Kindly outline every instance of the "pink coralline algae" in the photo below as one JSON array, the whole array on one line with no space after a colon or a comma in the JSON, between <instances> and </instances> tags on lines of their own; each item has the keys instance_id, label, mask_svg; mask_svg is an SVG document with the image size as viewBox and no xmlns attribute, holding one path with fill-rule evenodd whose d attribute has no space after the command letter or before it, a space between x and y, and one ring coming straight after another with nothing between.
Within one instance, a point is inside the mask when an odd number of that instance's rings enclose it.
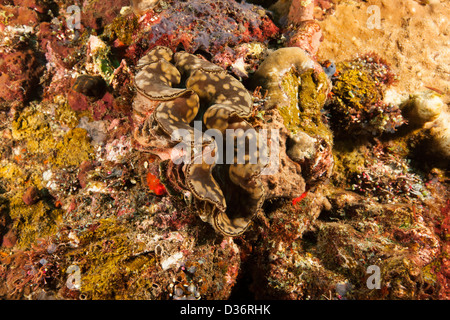
<instances>
[{"instance_id":1,"label":"pink coralline algae","mask_svg":"<svg viewBox=\"0 0 450 320\"><path fill-rule=\"evenodd\" d=\"M10 103L16 106L28 101L31 97L33 89L36 89L39 81L39 77L43 70L39 60L38 54L30 46L30 41L24 37L15 36L10 41L12 42L7 50L0 49L0 104ZM5 42L3 38L0 42Z\"/></svg>"},{"instance_id":2,"label":"pink coralline algae","mask_svg":"<svg viewBox=\"0 0 450 320\"><path fill-rule=\"evenodd\" d=\"M320 26L316 21L312 20L307 20L300 23L298 27L293 27L289 29L285 32L285 36L287 39L286 45L289 47L297 47L301 48L306 51L312 55L316 55L319 48L320 43L322 39L322 32Z\"/></svg>"},{"instance_id":3,"label":"pink coralline algae","mask_svg":"<svg viewBox=\"0 0 450 320\"><path fill-rule=\"evenodd\" d=\"M85 1L83 5L83 10L79 13L81 13L81 23L85 26L97 30L102 28L113 21L114 18L118 16L122 7L130 4L130 0L123 0L103 1L96 0L92 1Z\"/></svg>"},{"instance_id":4,"label":"pink coralline algae","mask_svg":"<svg viewBox=\"0 0 450 320\"><path fill-rule=\"evenodd\" d=\"M196 0L187 2L183 1L169 1L170 7L158 14L151 11L145 14L141 19L147 31L141 41L142 45L151 48L157 45L165 46L174 49L181 48L190 53L200 50L209 54L215 59L221 59L217 55L221 55L225 49L229 49L244 43L255 42L266 42L277 34L278 29L268 16L263 8L258 6L249 4L244 2L240 3L234 0L227 1L211 0Z\"/></svg>"},{"instance_id":5,"label":"pink coralline algae","mask_svg":"<svg viewBox=\"0 0 450 320\"><path fill-rule=\"evenodd\" d=\"M101 99L95 101L91 101L88 97L73 90L69 92L68 98L68 102L72 109L76 111L83 111L87 110L91 111L94 120L106 119L110 120L118 116L118 112L114 109L115 105L114 97L110 93L106 93Z\"/></svg>"},{"instance_id":6,"label":"pink coralline algae","mask_svg":"<svg viewBox=\"0 0 450 320\"><path fill-rule=\"evenodd\" d=\"M36 60L31 50L28 50L24 52L15 52L8 54L0 54L0 59L3 63L0 64L0 101L4 102L23 101L27 99L28 91L29 87L36 84L36 75L33 70L36 65Z\"/></svg>"}]
</instances>

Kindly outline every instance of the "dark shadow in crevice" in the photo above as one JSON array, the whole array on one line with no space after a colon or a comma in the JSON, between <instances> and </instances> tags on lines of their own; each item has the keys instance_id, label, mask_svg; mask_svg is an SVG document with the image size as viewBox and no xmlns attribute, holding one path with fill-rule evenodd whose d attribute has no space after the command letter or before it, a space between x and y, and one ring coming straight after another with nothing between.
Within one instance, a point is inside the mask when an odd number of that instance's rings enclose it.
<instances>
[{"instance_id":1,"label":"dark shadow in crevice","mask_svg":"<svg viewBox=\"0 0 450 320\"><path fill-rule=\"evenodd\" d=\"M235 285L234 286L230 295L229 300L239 301L246 300L255 300L255 295L253 291L252 293L251 286L254 281L252 269L255 262L252 258L247 259L241 266L241 270Z\"/></svg>"}]
</instances>

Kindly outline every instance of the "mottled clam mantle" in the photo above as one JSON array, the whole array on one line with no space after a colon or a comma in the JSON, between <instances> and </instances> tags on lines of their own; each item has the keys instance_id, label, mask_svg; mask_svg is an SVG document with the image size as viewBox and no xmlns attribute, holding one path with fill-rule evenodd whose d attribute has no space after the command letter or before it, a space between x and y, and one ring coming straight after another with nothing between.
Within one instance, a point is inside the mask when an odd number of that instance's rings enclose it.
<instances>
[{"instance_id":1,"label":"mottled clam mantle","mask_svg":"<svg viewBox=\"0 0 450 320\"><path fill-rule=\"evenodd\" d=\"M133 104L135 127L134 137L144 150L158 155L162 160L167 160L170 148L182 139L169 139L176 129L184 129L191 134L193 143L195 130L191 123L194 119L201 120L206 129L215 129L222 133L227 129L241 129L246 130L253 127L245 120L252 114L252 98L243 85L221 68L207 61L186 52L173 53L170 49L163 47L155 47L139 60L135 80L137 95ZM259 176L263 166L259 164L221 164L194 163L193 158L191 163L183 166L185 184L194 197L194 202L202 219L210 223L217 231L229 236L235 236L244 232L264 201L265 190ZM206 151L206 144L214 147L213 153L217 151L217 142L207 136L202 143ZM246 160L250 158L247 149Z\"/></svg>"}]
</instances>

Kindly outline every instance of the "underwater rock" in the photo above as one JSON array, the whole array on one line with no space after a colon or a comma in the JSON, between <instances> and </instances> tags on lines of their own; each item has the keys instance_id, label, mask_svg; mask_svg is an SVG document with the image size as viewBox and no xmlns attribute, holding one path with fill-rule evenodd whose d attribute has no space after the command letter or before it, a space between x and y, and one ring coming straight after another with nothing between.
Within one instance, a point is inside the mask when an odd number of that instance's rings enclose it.
<instances>
[{"instance_id":1,"label":"underwater rock","mask_svg":"<svg viewBox=\"0 0 450 320\"><path fill-rule=\"evenodd\" d=\"M286 47L298 47L306 51L313 56L317 54L319 47L321 40L322 42L323 35L319 24L314 20L309 20L301 22L298 26L293 26L287 29L284 33L286 40Z\"/></svg>"},{"instance_id":2,"label":"underwater rock","mask_svg":"<svg viewBox=\"0 0 450 320\"><path fill-rule=\"evenodd\" d=\"M287 18L287 24L299 24L305 21L314 19L314 10L315 0L292 0Z\"/></svg>"},{"instance_id":3,"label":"underwater rock","mask_svg":"<svg viewBox=\"0 0 450 320\"><path fill-rule=\"evenodd\" d=\"M269 9L273 14L274 21L278 24L284 27L289 25L298 24L304 21L313 19L314 5L314 0L300 1L294 0L276 0L269 4Z\"/></svg>"},{"instance_id":4,"label":"underwater rock","mask_svg":"<svg viewBox=\"0 0 450 320\"><path fill-rule=\"evenodd\" d=\"M104 27L112 22L120 13L122 7L130 5L130 0L115 0L107 2L96 0L91 0L83 4L83 8L81 11L81 22L85 27L89 27L93 29L98 30Z\"/></svg>"},{"instance_id":5,"label":"underwater rock","mask_svg":"<svg viewBox=\"0 0 450 320\"><path fill-rule=\"evenodd\" d=\"M422 299L444 293L442 277L436 267L441 264L441 257L444 251L440 243L439 231L434 232L433 216L450 207L446 202L447 190L438 201L437 207L421 206L417 203L381 204L374 200L348 191L335 189L324 189L329 201L328 205L320 205L320 191L313 195L309 193L301 202L291 207L289 204L275 203L266 208L267 222L267 230L264 237L253 248L253 254L257 257L250 270L253 280L251 286L257 298L263 299L360 299L367 297L374 299ZM369 289L366 284L368 265L378 266L381 271L381 290ZM339 286L346 282L345 297ZM297 239L297 230L300 235Z\"/></svg>"},{"instance_id":6,"label":"underwater rock","mask_svg":"<svg viewBox=\"0 0 450 320\"><path fill-rule=\"evenodd\" d=\"M325 108L329 111L330 124L336 135L342 135L353 133L368 136L378 136L385 132L390 133L395 132L404 122L404 118L398 105L384 102L384 91L396 81L396 77L387 62L374 53L359 56L351 60L341 62L337 64L337 74L333 79L332 97L327 101Z\"/></svg>"},{"instance_id":7,"label":"underwater rock","mask_svg":"<svg viewBox=\"0 0 450 320\"><path fill-rule=\"evenodd\" d=\"M87 178L88 172L96 168L96 164L94 161L86 160L80 164L78 173L77 178L80 184L81 188L85 188L87 185Z\"/></svg>"},{"instance_id":8,"label":"underwater rock","mask_svg":"<svg viewBox=\"0 0 450 320\"><path fill-rule=\"evenodd\" d=\"M262 259L258 261L259 265L263 266L264 270L254 270L255 277L252 287L255 288L255 298L263 300L267 299L278 300L309 300L338 299L338 295L335 290L337 283L343 283L348 281L343 275L328 269L322 265L320 259L309 253L302 252L299 244L295 243L292 247L282 243L274 247L266 259Z\"/></svg>"},{"instance_id":9,"label":"underwater rock","mask_svg":"<svg viewBox=\"0 0 450 320\"><path fill-rule=\"evenodd\" d=\"M450 111L446 111L441 113L439 117L434 121L430 131L433 138L436 143L437 151L442 155L448 160L447 165L450 165Z\"/></svg>"},{"instance_id":10,"label":"underwater rock","mask_svg":"<svg viewBox=\"0 0 450 320\"><path fill-rule=\"evenodd\" d=\"M51 6L51 5L52 4L47 1L43 0L13 0L15 6L16 6L29 8L41 14L47 13Z\"/></svg>"},{"instance_id":11,"label":"underwater rock","mask_svg":"<svg viewBox=\"0 0 450 320\"><path fill-rule=\"evenodd\" d=\"M0 245L2 245L4 237L9 231L11 226L11 219L9 213L9 202L6 198L0 197Z\"/></svg>"},{"instance_id":12,"label":"underwater rock","mask_svg":"<svg viewBox=\"0 0 450 320\"><path fill-rule=\"evenodd\" d=\"M69 28L65 23L60 23L60 24L48 22L44 22L39 25L39 31L37 34L41 50L46 53L47 63L53 63L57 69L58 68L71 69L77 61L77 55L83 54L82 45L83 45L79 39L80 32L85 31L82 29L78 29L74 30Z\"/></svg>"},{"instance_id":13,"label":"underwater rock","mask_svg":"<svg viewBox=\"0 0 450 320\"><path fill-rule=\"evenodd\" d=\"M266 192L266 200L272 199L283 198L290 199L300 197L309 188L315 186L317 182L325 180L333 166L333 158L328 157L319 163L315 161L320 159L323 152L320 148L313 150L314 147L308 148L308 142L304 145L293 145L291 137L292 135L285 126L283 117L277 109L273 109L265 112L265 117L271 121L261 125L262 129L271 130L276 130L279 134L279 138L277 142L269 140L269 144L274 143L278 143L278 148L274 150L278 155L272 159L265 175L261 176ZM297 157L298 163L289 155L301 150L305 150L304 157ZM316 147L316 143L322 140L313 138L305 133L304 137ZM311 152L306 154L307 150Z\"/></svg>"},{"instance_id":14,"label":"underwater rock","mask_svg":"<svg viewBox=\"0 0 450 320\"><path fill-rule=\"evenodd\" d=\"M33 263L46 259L47 274L54 272L52 279L65 284L68 278L67 274L60 270L65 270L73 264L71 260L63 262L56 257L69 255L75 259L83 258L76 266L83 270L82 284L68 291L64 284L61 289L48 286L33 277L24 278L24 282L34 281L37 287L45 287L50 293L57 289L57 297L67 299L191 299L227 299L236 281L241 262L239 246L230 238L217 240L207 236L199 243L196 234L204 232L201 225L191 223L197 219L195 212L178 207L167 197L162 198L149 207L145 206L156 198L137 187L120 193L115 185L121 177L112 178L109 194L82 190L72 198L73 204L65 215L65 221L72 226L78 226L79 230L67 229L63 228L60 232L60 237L51 240L57 247L57 252L48 252L49 242L45 242L26 251ZM143 206L134 217L128 216L126 220L116 219L119 209L124 210L127 205L136 205L136 200ZM15 271L8 270L8 275L20 273L24 266L18 259L13 261L17 267ZM91 202L99 208L93 211L85 202ZM8 281L8 293L13 292L14 286ZM97 172L107 172L102 164ZM134 197L141 198L133 201L125 200ZM16 290L22 292L20 287Z\"/></svg>"},{"instance_id":15,"label":"underwater rock","mask_svg":"<svg viewBox=\"0 0 450 320\"><path fill-rule=\"evenodd\" d=\"M424 92L411 95L408 100L404 102L401 106L402 110L408 120L408 124L420 126L423 126L425 123L436 120L441 113L445 110L445 105L439 95L433 92Z\"/></svg>"},{"instance_id":16,"label":"underwater rock","mask_svg":"<svg viewBox=\"0 0 450 320\"><path fill-rule=\"evenodd\" d=\"M160 1L161 0L130 0L131 4L131 7L134 13L139 14L143 14L147 11L152 9L157 6Z\"/></svg>"},{"instance_id":17,"label":"underwater rock","mask_svg":"<svg viewBox=\"0 0 450 320\"><path fill-rule=\"evenodd\" d=\"M0 12L3 12L0 16L0 31L2 31L6 26L11 27L15 26L19 27L24 26L35 26L39 24L39 17L37 12L33 9L18 5L13 6L3 5L0 4Z\"/></svg>"},{"instance_id":18,"label":"underwater rock","mask_svg":"<svg viewBox=\"0 0 450 320\"><path fill-rule=\"evenodd\" d=\"M274 7L278 14L281 14L280 22L284 28L281 31L285 39L284 47L298 47L309 53L311 56L315 57L319 49L320 43L323 39L323 36L320 25L314 18L315 4L318 0L299 1L301 0L286 1L280 0ZM289 9L281 9L289 4Z\"/></svg>"},{"instance_id":19,"label":"underwater rock","mask_svg":"<svg viewBox=\"0 0 450 320\"><path fill-rule=\"evenodd\" d=\"M128 115L128 110L119 109L117 106L117 102L114 97L111 93L107 92L99 99L89 97L72 89L69 89L67 100L68 104L72 110L77 111L89 111L94 121L105 120L111 120L121 116L122 115Z\"/></svg>"},{"instance_id":20,"label":"underwater rock","mask_svg":"<svg viewBox=\"0 0 450 320\"><path fill-rule=\"evenodd\" d=\"M336 284L348 280L343 276L334 270L326 268L314 252L309 250L310 246L314 246L317 240L316 235L317 226L321 221L317 221L324 209L330 207L323 195L326 189L319 187L313 192L308 192L299 203L278 201L266 206L265 214L267 219L264 237L254 244L253 251L253 257L255 261L250 268L253 280L251 287L257 299L324 299L319 296L325 293L333 295Z\"/></svg>"},{"instance_id":21,"label":"underwater rock","mask_svg":"<svg viewBox=\"0 0 450 320\"><path fill-rule=\"evenodd\" d=\"M275 0L273 1L263 1L263 6L267 6L269 10L273 13L274 20L280 25L285 27L289 25L298 25L306 21L316 20L321 21L325 19L329 15L333 14L335 11L336 1L332 0L309 0L305 1L295 0ZM259 4L260 1L255 0L249 2L254 2Z\"/></svg>"},{"instance_id":22,"label":"underwater rock","mask_svg":"<svg viewBox=\"0 0 450 320\"><path fill-rule=\"evenodd\" d=\"M290 158L295 161L298 162L304 161L309 155L314 153L316 148L315 147L316 140L303 132L299 132L294 135L288 143L288 150L287 152Z\"/></svg>"},{"instance_id":23,"label":"underwater rock","mask_svg":"<svg viewBox=\"0 0 450 320\"><path fill-rule=\"evenodd\" d=\"M201 51L212 57L223 56L225 52L243 43L258 42L266 44L278 33L278 29L268 16L263 8L244 2L239 2L235 0L226 1L212 0L193 0L187 5L183 2L171 0L170 5L159 13L149 13L141 19L142 36L128 51L139 50L139 47L152 48L157 45L168 47L174 51L178 48L182 48L189 53ZM220 67L226 68L235 62L235 56L231 55L232 60Z\"/></svg>"},{"instance_id":24,"label":"underwater rock","mask_svg":"<svg viewBox=\"0 0 450 320\"><path fill-rule=\"evenodd\" d=\"M443 102L441 96L434 92L429 91L412 94L404 101L400 105L403 115L408 121L408 126L409 130L419 129L425 137L431 138L433 144L430 148L423 140L422 145L428 150L424 150L420 153L437 159L441 158L445 161L437 161L444 163L444 168L450 157L450 112L447 105Z\"/></svg>"},{"instance_id":25,"label":"underwater rock","mask_svg":"<svg viewBox=\"0 0 450 320\"><path fill-rule=\"evenodd\" d=\"M310 183L321 181L330 175L333 167L333 159L331 151L333 142L331 131L323 121L321 111L331 87L328 78L321 67L302 49L295 47L277 49L265 59L251 79L251 83L253 87L261 86L263 91L267 89L267 98L263 106L265 110L276 108L284 120L284 125L289 131L287 140L287 155L298 161L302 166L302 176ZM314 142L314 146L310 145Z\"/></svg>"},{"instance_id":26,"label":"underwater rock","mask_svg":"<svg viewBox=\"0 0 450 320\"><path fill-rule=\"evenodd\" d=\"M303 132L299 132L294 135L290 136L287 143L287 155L302 167L302 175L309 188L321 182L323 182L331 176L334 165L334 160L332 152L332 145L328 143L325 139L319 137L314 138Z\"/></svg>"},{"instance_id":27,"label":"underwater rock","mask_svg":"<svg viewBox=\"0 0 450 320\"><path fill-rule=\"evenodd\" d=\"M36 186L32 186L28 188L27 188L24 193L22 197L23 200L26 205L32 205L39 201L40 197L38 188L34 187Z\"/></svg>"},{"instance_id":28,"label":"underwater rock","mask_svg":"<svg viewBox=\"0 0 450 320\"><path fill-rule=\"evenodd\" d=\"M5 248L13 248L15 245L17 241L17 236L14 230L12 229L10 229L7 233L3 235L1 246Z\"/></svg>"},{"instance_id":29,"label":"underwater rock","mask_svg":"<svg viewBox=\"0 0 450 320\"><path fill-rule=\"evenodd\" d=\"M37 59L35 54L31 48L25 48L8 52L0 52L0 104L8 103L15 104L22 104L30 98L38 84L40 75L43 70Z\"/></svg>"},{"instance_id":30,"label":"underwater rock","mask_svg":"<svg viewBox=\"0 0 450 320\"><path fill-rule=\"evenodd\" d=\"M336 8L336 1L332 0L315 0L314 17L316 20L323 21L328 15L332 15L335 12Z\"/></svg>"},{"instance_id":31,"label":"underwater rock","mask_svg":"<svg viewBox=\"0 0 450 320\"><path fill-rule=\"evenodd\" d=\"M379 266L382 271L381 291L369 293L371 296L379 298L410 299L435 295L440 291L441 284L436 279L436 270L432 271L434 264L439 263L442 250L439 233L434 230L433 216L445 211L445 206L447 191L430 201L436 201L436 206L430 206L428 200L418 203L414 201L393 204L377 202L351 192L337 190L328 196L331 203L331 209L322 214L322 220L325 221L319 241L325 240L322 245L323 261L328 264L333 263L342 272L346 273L352 283L356 283L366 270L360 264L358 267L358 257L363 256L367 266L373 264ZM351 295L357 299L368 294L366 286L357 286ZM333 243L338 246L334 249L328 246L328 241L321 237L333 237ZM330 250L337 250L335 259L329 259ZM378 233L378 228L383 228L383 234ZM393 240L388 246L387 239Z\"/></svg>"}]
</instances>

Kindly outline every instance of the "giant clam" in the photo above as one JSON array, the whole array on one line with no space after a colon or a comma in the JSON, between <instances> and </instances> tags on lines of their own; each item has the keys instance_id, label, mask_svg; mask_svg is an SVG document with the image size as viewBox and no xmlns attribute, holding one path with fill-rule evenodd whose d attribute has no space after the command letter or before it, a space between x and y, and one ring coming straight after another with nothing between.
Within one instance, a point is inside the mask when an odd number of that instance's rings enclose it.
<instances>
[{"instance_id":1,"label":"giant clam","mask_svg":"<svg viewBox=\"0 0 450 320\"><path fill-rule=\"evenodd\" d=\"M147 151L157 154L162 160L168 160L172 148L186 138L175 133L184 132L188 134L188 140L194 145L197 128L191 125L194 120L198 120L208 129L214 129L223 136L227 129L242 129L237 135L244 134L245 130L253 128L245 119L251 115L252 107L252 97L241 83L230 75L223 69L207 61L185 52L172 53L170 49L163 47L155 47L139 60L135 80L137 92L133 105L136 126L134 135L138 143ZM259 163L250 163L250 147L246 151L244 163L233 162L218 165L214 162L205 161L205 152L216 157L219 152L217 144L225 145L216 134L214 138L206 132L201 134L203 139L200 152L192 151L182 169L185 182L184 186L192 193L201 218L223 234L233 236L240 234L247 228L253 217L261 206L264 198L264 187L259 179L259 175L264 166ZM182 80L186 88L177 88ZM223 159L231 156L234 160L235 155L223 155ZM230 139L239 139L238 135Z\"/></svg>"},{"instance_id":2,"label":"giant clam","mask_svg":"<svg viewBox=\"0 0 450 320\"><path fill-rule=\"evenodd\" d=\"M174 53L166 47L155 47L140 59L136 67L135 83L137 94L133 103L135 127L134 136L141 150L158 155L161 160L161 172L164 182L174 191L193 196L193 203L203 221L208 222L220 233L227 236L237 236L244 232L267 199L282 197L295 198L304 193L307 187L303 175L308 173L310 182L330 173L331 154L328 148L322 148L320 139L304 134L301 139L295 139L287 128L278 109L269 107L286 102L282 92L278 94L275 89L279 84L274 69L263 66L254 81L269 90L269 99L265 104L270 121L265 121L259 128L278 133L270 138L253 128L250 120L253 109L253 98L241 82L230 75L222 68L204 59L186 52ZM301 72L315 68L316 64L300 49L294 47L295 57L286 60L287 66L294 66ZM262 156L270 153L270 161L263 161ZM244 154L239 154L239 147L244 144ZM250 148L251 141L256 143L256 147ZM229 142L233 148L224 148ZM178 148L180 144L191 148ZM233 128L232 135L226 134ZM204 138L198 143L198 136ZM268 56L269 63L274 57ZM177 159L173 157L180 151ZM177 162L181 157L183 162Z\"/></svg>"}]
</instances>

